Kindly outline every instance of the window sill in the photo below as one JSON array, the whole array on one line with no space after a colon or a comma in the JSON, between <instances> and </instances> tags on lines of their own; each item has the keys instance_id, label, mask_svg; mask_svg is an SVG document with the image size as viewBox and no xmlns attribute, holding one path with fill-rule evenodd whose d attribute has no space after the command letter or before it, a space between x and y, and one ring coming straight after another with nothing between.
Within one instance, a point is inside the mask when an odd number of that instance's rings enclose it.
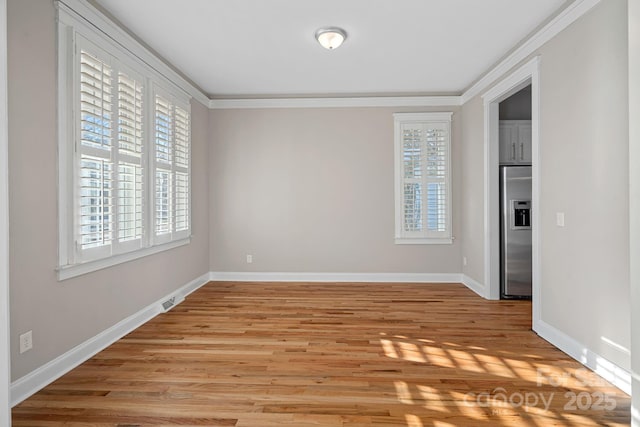
<instances>
[{"instance_id":1,"label":"window sill","mask_svg":"<svg viewBox=\"0 0 640 427\"><path fill-rule=\"evenodd\" d=\"M452 238L395 238L395 244L400 244L417 245L421 244L426 245L452 244L454 239Z\"/></svg>"},{"instance_id":2,"label":"window sill","mask_svg":"<svg viewBox=\"0 0 640 427\"><path fill-rule=\"evenodd\" d=\"M141 249L127 253L113 256L110 257L78 264L62 266L57 269L58 281L61 281L82 275L127 262L144 257L189 244L191 239L188 237L183 239L156 246Z\"/></svg>"}]
</instances>

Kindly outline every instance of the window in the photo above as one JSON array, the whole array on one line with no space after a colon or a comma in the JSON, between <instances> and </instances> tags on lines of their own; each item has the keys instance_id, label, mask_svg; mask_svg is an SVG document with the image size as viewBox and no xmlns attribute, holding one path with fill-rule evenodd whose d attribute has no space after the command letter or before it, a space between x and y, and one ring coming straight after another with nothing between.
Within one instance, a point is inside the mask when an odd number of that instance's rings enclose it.
<instances>
[{"instance_id":1,"label":"window","mask_svg":"<svg viewBox=\"0 0 640 427\"><path fill-rule=\"evenodd\" d=\"M399 244L437 244L452 243L451 222L451 198L450 155L451 113L394 113L395 183L396 222L395 241Z\"/></svg>"},{"instance_id":2,"label":"window","mask_svg":"<svg viewBox=\"0 0 640 427\"><path fill-rule=\"evenodd\" d=\"M156 242L170 241L176 237L185 236L189 229L189 156L190 122L188 106L182 105L169 95L157 89L154 95L154 144L155 180L154 230Z\"/></svg>"},{"instance_id":3,"label":"window","mask_svg":"<svg viewBox=\"0 0 640 427\"><path fill-rule=\"evenodd\" d=\"M59 136L60 206L60 258L59 279L63 279L188 243L190 234L190 118L189 98L180 90L132 54L61 8L59 34L59 109L60 132Z\"/></svg>"}]
</instances>

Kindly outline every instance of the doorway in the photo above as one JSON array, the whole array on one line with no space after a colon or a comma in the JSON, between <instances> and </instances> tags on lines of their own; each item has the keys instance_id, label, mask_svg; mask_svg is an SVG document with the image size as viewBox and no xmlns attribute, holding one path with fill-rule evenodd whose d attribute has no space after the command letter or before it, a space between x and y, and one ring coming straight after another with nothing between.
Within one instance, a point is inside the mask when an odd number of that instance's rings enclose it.
<instances>
[{"instance_id":1,"label":"doorway","mask_svg":"<svg viewBox=\"0 0 640 427\"><path fill-rule=\"evenodd\" d=\"M532 104L531 99L531 86L530 84L499 103L499 161L500 195L499 211L500 227L500 299L530 299L532 287L531 274L532 265L531 218L531 119Z\"/></svg>"},{"instance_id":2,"label":"doorway","mask_svg":"<svg viewBox=\"0 0 640 427\"><path fill-rule=\"evenodd\" d=\"M484 174L485 203L484 210L484 257L486 298L494 300L500 299L500 268L499 159L499 135L500 103L530 85L531 89L531 161L532 191L531 199L532 257L532 315L533 327L535 331L540 319L540 261L539 250L540 246L539 227L539 188L540 184L539 169L539 58L535 57L521 66L483 95L484 111L484 153L485 157Z\"/></svg>"}]
</instances>

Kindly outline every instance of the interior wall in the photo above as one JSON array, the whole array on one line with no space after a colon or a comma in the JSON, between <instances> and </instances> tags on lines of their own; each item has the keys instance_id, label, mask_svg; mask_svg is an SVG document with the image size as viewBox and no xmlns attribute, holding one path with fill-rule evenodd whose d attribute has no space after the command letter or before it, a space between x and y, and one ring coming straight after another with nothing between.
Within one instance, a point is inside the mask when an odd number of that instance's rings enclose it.
<instances>
[{"instance_id":1,"label":"interior wall","mask_svg":"<svg viewBox=\"0 0 640 427\"><path fill-rule=\"evenodd\" d=\"M192 206L193 236L191 244L64 281L58 283L56 275L58 239L57 195L56 80L56 28L55 9L52 0L8 0L9 139L10 253L10 290L12 379L18 379L208 271L208 108L192 102ZM29 330L33 331L33 349L23 354L19 354L18 336Z\"/></svg>"},{"instance_id":2,"label":"interior wall","mask_svg":"<svg viewBox=\"0 0 640 427\"><path fill-rule=\"evenodd\" d=\"M464 104L461 109L462 133L463 137L462 144L460 169L462 169L461 204L460 212L462 228L461 251L467 262L463 267L463 274L479 283L484 284L484 198L484 109L482 100L478 95Z\"/></svg>"},{"instance_id":3,"label":"interior wall","mask_svg":"<svg viewBox=\"0 0 640 427\"><path fill-rule=\"evenodd\" d=\"M540 185L541 315L543 321L621 367L629 369L629 262L628 189L627 25L626 0L602 1L592 10L543 46L535 54L541 56L540 81ZM483 153L482 99L478 96L462 107L463 133L463 213L475 208L481 218L484 212L478 210L484 204L483 175L483 156L470 153ZM463 252L470 260L483 259L481 228L464 220ZM465 267L464 272L480 282L484 276L484 265L473 263ZM565 227L556 226L556 212L565 212Z\"/></svg>"},{"instance_id":4,"label":"interior wall","mask_svg":"<svg viewBox=\"0 0 640 427\"><path fill-rule=\"evenodd\" d=\"M452 135L453 235L460 234L460 143L461 133L458 107L415 109L356 108L213 110L210 114L211 168L211 270L228 272L393 273L459 273L461 269L460 245L457 240L451 245L394 245L394 156L393 113L409 111L453 111ZM253 264L246 263L246 254L253 254Z\"/></svg>"},{"instance_id":5,"label":"interior wall","mask_svg":"<svg viewBox=\"0 0 640 427\"><path fill-rule=\"evenodd\" d=\"M528 86L499 103L499 120L531 120L532 116L532 100L531 87Z\"/></svg>"}]
</instances>

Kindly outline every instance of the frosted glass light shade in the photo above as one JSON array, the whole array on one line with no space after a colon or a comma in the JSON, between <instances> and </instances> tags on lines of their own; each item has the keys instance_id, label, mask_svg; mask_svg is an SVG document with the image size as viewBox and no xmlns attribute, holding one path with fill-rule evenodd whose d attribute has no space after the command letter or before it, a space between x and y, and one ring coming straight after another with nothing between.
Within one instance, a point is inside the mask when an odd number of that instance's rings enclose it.
<instances>
[{"instance_id":1,"label":"frosted glass light shade","mask_svg":"<svg viewBox=\"0 0 640 427\"><path fill-rule=\"evenodd\" d=\"M330 50L334 49L338 47L343 43L346 38L346 32L340 28L334 27L330 27L328 28L323 28L319 29L316 33L316 38L321 45L325 48Z\"/></svg>"}]
</instances>

